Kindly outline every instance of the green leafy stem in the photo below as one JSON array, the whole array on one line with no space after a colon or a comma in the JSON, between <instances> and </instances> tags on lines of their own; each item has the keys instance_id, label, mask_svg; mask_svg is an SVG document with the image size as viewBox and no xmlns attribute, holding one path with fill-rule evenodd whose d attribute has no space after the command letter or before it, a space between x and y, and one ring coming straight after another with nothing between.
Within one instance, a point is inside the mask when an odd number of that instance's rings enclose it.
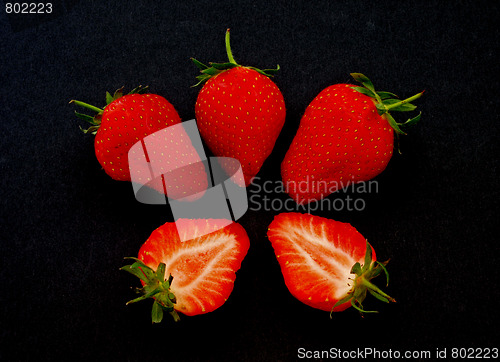
<instances>
[{"instance_id":1,"label":"green leafy stem","mask_svg":"<svg viewBox=\"0 0 500 362\"><path fill-rule=\"evenodd\" d=\"M366 250L364 264L362 265L358 262L354 264L350 272L357 276L353 279L353 285L349 292L334 305L329 316L332 318L335 307L350 301L351 306L362 314L367 313L378 313L378 311L366 310L364 309L362 304L367 295L370 294L379 300L386 303L395 302L395 299L391 297L370 281L372 279L384 272L386 279L386 286L388 286L389 280L389 275L386 266L389 260L384 262L373 261L372 256L372 249L367 240L366 245Z\"/></svg>"},{"instance_id":2,"label":"green leafy stem","mask_svg":"<svg viewBox=\"0 0 500 362\"><path fill-rule=\"evenodd\" d=\"M142 281L144 286L136 289L137 293L141 294L141 296L126 303L127 305L141 301L150 298L154 299L151 315L152 321L154 323L158 323L162 321L164 312L168 312L176 322L180 320L180 318L174 308L176 301L175 295L169 290L173 280L173 278L171 274L168 279L165 279L165 269L166 267L164 263L160 263L156 271L144 264L144 262L139 259L130 257L124 259L130 259L135 262L120 268L120 270L126 271L137 277Z\"/></svg>"},{"instance_id":3,"label":"green leafy stem","mask_svg":"<svg viewBox=\"0 0 500 362\"><path fill-rule=\"evenodd\" d=\"M375 91L373 84L368 77L360 73L351 73L351 76L357 81L363 85L351 88L374 99L377 110L379 115L385 115L386 119L397 135L401 134L406 135L402 128L416 124L421 118L421 113L403 123L398 123L390 113L395 111L406 112L415 110L417 107L411 103L421 97L424 93L423 91L401 101L394 93L382 91Z\"/></svg>"},{"instance_id":4,"label":"green leafy stem","mask_svg":"<svg viewBox=\"0 0 500 362\"><path fill-rule=\"evenodd\" d=\"M80 126L80 129L85 133L90 133L95 135L101 124L101 120L104 109L89 104L81 101L76 100L72 100L68 103L72 103L78 106L85 108L94 112L96 112L96 114L92 116L75 111L75 116L87 122L91 125L89 128L85 129ZM124 87L122 87L115 91L113 95L106 91L106 106L124 95L123 92ZM128 93L127 95L134 94L143 94L147 92L149 86L138 86Z\"/></svg>"},{"instance_id":5,"label":"green leafy stem","mask_svg":"<svg viewBox=\"0 0 500 362\"><path fill-rule=\"evenodd\" d=\"M192 86L194 87L197 86L211 78L227 70L237 67L242 67L235 60L231 49L230 42L230 29L227 29L225 37L225 41L226 51L228 58L229 62L222 63L218 63L210 62L209 65L204 64L194 58L190 58L193 62L200 70L201 74L196 77L198 83ZM276 69L260 69L255 67L249 66L243 66L247 68L254 70L263 75L271 77L275 75L280 69L278 64Z\"/></svg>"}]
</instances>

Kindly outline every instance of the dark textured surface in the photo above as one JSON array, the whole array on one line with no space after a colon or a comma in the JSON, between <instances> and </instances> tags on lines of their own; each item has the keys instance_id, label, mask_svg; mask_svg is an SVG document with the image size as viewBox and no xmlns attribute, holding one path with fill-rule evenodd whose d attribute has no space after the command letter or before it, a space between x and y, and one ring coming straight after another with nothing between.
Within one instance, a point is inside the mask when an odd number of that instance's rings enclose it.
<instances>
[{"instance_id":1,"label":"dark textured surface","mask_svg":"<svg viewBox=\"0 0 500 362\"><path fill-rule=\"evenodd\" d=\"M155 358L177 361L295 361L300 346L312 350L374 348L381 350L430 350L447 347L498 347L498 208L499 10L496 2L378 2L344 1L333 2L255 1L242 6L235 2L187 2L59 1L52 16L6 16L3 6L0 15L0 168L1 276L0 281L0 360L95 359L143 361ZM234 57L241 63L267 68L279 63L282 69L274 80L283 92L288 111L286 124L273 152L260 173L261 180L280 180L278 167L292 139L305 108L318 92L330 84L350 81L350 71L368 74L377 88L408 96L425 88L427 94L417 102L424 115L421 122L402 142L403 155L394 157L385 172L378 177L378 193L359 195L367 202L364 211L317 211L313 213L352 223L372 243L381 259L390 258L391 283L387 290L399 303L379 306L381 313L361 318L352 309L329 319L328 314L302 305L287 292L265 230L278 211L250 210L241 220L253 244L238 274L233 294L224 306L211 314L150 326L148 303L125 307L136 281L119 270L125 256L134 255L153 229L169 219L167 207L142 205L135 201L130 184L112 181L100 169L93 152L93 139L80 133L69 99L78 99L102 106L105 91L144 84L173 103L184 120L194 118L194 106L198 89L190 88L198 71L188 59L225 61L223 37L226 27L231 27ZM270 195L285 201L285 195Z\"/></svg>"}]
</instances>

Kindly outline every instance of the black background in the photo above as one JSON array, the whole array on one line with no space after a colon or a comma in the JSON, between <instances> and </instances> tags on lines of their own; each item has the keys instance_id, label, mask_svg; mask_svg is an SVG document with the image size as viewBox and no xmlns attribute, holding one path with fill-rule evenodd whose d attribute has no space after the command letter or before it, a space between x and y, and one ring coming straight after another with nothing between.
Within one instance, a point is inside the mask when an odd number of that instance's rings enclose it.
<instances>
[{"instance_id":1,"label":"black background","mask_svg":"<svg viewBox=\"0 0 500 362\"><path fill-rule=\"evenodd\" d=\"M499 248L498 241L499 8L496 2L456 1L451 2L285 1L209 1L190 2L55 1L53 15L6 15L3 6L0 15L0 148L1 251L0 256L0 360L44 360L64 357L73 359L205 361L285 361L298 359L298 348L313 350L375 348L381 351L422 351L456 347L498 347ZM193 119L198 88L192 88L197 72L189 57L205 61L225 61L224 32L230 26L235 59L242 64L266 68L282 66L274 80L284 94L288 117L274 150L259 174L262 181L280 181L279 167L307 105L327 85L351 81L349 72L362 72L371 78L377 89L391 91L405 98L425 88L425 96L416 102L423 114L421 123L401 140L402 155L395 155L386 170L376 178L379 192L365 194L342 192L330 198L361 198L367 203L363 211L318 210L311 213L351 223L372 243L380 259L392 258L388 266L392 279L386 291L398 300L390 305L366 300L367 308L378 308L380 313L361 318L353 309L334 315L302 305L288 293L265 231L275 214L285 210L249 210L240 220L252 242L228 302L213 313L150 325L150 303L125 306L138 282L119 269L125 256L134 256L152 231L171 217L167 206L142 205L135 200L130 183L112 181L101 169L94 156L92 136L81 134L70 98L103 106L105 91L142 84L170 100L184 120ZM285 202L287 195L270 195Z\"/></svg>"}]
</instances>

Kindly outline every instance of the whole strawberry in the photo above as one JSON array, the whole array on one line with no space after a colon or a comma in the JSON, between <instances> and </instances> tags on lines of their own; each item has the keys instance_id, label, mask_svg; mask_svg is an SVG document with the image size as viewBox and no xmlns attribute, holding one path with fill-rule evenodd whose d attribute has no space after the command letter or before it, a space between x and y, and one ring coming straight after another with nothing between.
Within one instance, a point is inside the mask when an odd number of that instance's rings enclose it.
<instances>
[{"instance_id":1,"label":"whole strawberry","mask_svg":"<svg viewBox=\"0 0 500 362\"><path fill-rule=\"evenodd\" d=\"M142 185L146 185L160 193L176 199L185 198L190 201L200 198L208 184L206 172L199 155L194 148L188 135L183 128L172 129L168 127L179 124L181 120L173 105L164 98L155 94L146 94L147 87L138 87L125 96L120 88L113 95L106 93L107 106L103 109L78 101L70 101L78 105L97 112L96 116L90 116L75 112L77 116L91 123L91 127L82 131L95 135L95 152L97 159L106 173L115 180L124 181L130 181ZM129 152L132 146L138 142L142 142L141 152L130 165ZM134 173L132 181L129 166L132 166ZM154 171L154 178L150 172Z\"/></svg>"},{"instance_id":2,"label":"whole strawberry","mask_svg":"<svg viewBox=\"0 0 500 362\"><path fill-rule=\"evenodd\" d=\"M197 77L199 84L206 81L198 96L195 108L197 122L200 133L209 148L216 156L234 158L240 161L244 177L239 184L248 186L253 178L259 171L272 150L285 121L286 110L282 94L276 85L269 78L280 68L263 70L237 64L232 55L229 40L229 28L226 33L226 50L229 59L229 63L211 63L208 67L193 58L193 62L200 68L202 74Z\"/></svg>"},{"instance_id":3,"label":"whole strawberry","mask_svg":"<svg viewBox=\"0 0 500 362\"><path fill-rule=\"evenodd\" d=\"M376 92L369 78L359 73L352 73L353 78L361 83L362 87L349 84L338 84L327 87L310 103L303 116L297 133L281 165L282 178L288 193L297 203L304 204L321 199L350 184L369 180L380 174L386 167L393 154L394 144L394 135L405 134L402 128L415 123L420 119L420 114L404 123L397 123L390 112L397 111L413 111L416 107L411 102L421 96L423 92L404 100L398 100L394 94L387 92Z\"/></svg>"},{"instance_id":4,"label":"whole strawberry","mask_svg":"<svg viewBox=\"0 0 500 362\"><path fill-rule=\"evenodd\" d=\"M90 116L75 112L77 116L91 123L92 127L82 131L95 134L95 152L97 159L107 174L115 180L124 181L131 181L128 160L128 152L132 146L146 136L166 127L180 123L180 118L173 105L161 96L153 94L146 94L147 87L138 87L125 96L121 88L112 95L107 92L106 96L107 106L103 109L78 101L73 100L70 102L97 112L96 116Z\"/></svg>"},{"instance_id":5,"label":"whole strawberry","mask_svg":"<svg viewBox=\"0 0 500 362\"><path fill-rule=\"evenodd\" d=\"M83 102L73 100L71 103L96 111L97 115L93 117L75 112L77 116L89 122L92 126L83 132L95 134L94 148L97 159L106 173L114 180L123 181L130 181L130 175L128 161L128 152L134 144L150 134L166 127L179 123L181 120L173 105L164 98L155 94L145 94L147 87L138 87L125 96L121 88L112 95L106 92L106 107L102 109Z\"/></svg>"}]
</instances>

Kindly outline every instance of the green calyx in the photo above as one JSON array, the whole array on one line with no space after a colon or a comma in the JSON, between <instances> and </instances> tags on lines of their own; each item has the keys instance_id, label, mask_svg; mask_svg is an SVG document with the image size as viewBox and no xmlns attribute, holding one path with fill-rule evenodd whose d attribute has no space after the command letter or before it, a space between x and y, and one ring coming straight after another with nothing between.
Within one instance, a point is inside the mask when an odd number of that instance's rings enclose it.
<instances>
[{"instance_id":1,"label":"green calyx","mask_svg":"<svg viewBox=\"0 0 500 362\"><path fill-rule=\"evenodd\" d=\"M365 313L378 313L378 311L370 311L364 310L362 304L368 293L372 295L377 299L386 303L393 302L396 301L371 282L372 279L384 272L386 279L386 287L389 282L389 275L387 270L385 267L389 261L383 262L373 261L372 256L372 249L367 240L364 264L362 265L358 262L352 267L351 272L356 275L353 281L350 291L333 306L330 315L331 318L336 307L342 304L350 301L351 306L357 310L363 315Z\"/></svg>"},{"instance_id":2,"label":"green calyx","mask_svg":"<svg viewBox=\"0 0 500 362\"><path fill-rule=\"evenodd\" d=\"M375 91L373 84L368 77L360 73L351 73L351 75L355 80L363 85L362 87L351 87L355 90L374 99L377 110L379 115L384 115L391 127L393 128L397 135L406 134L402 129L403 128L413 125L419 121L421 117L421 113L403 123L398 123L390 113L395 111L406 112L415 110L417 107L411 103L423 95L424 91L420 92L413 96L403 100L400 100L394 93L379 91Z\"/></svg>"},{"instance_id":3,"label":"green calyx","mask_svg":"<svg viewBox=\"0 0 500 362\"><path fill-rule=\"evenodd\" d=\"M225 39L226 50L229 62L223 63L218 63L210 62L208 66L195 59L191 58L193 62L200 70L201 74L196 77L198 81L198 83L192 86L195 87L201 84L211 78L227 70L237 67L243 67L235 61L232 53L230 45L230 29L227 29ZM278 64L276 69L261 69L249 66L243 66L246 68L254 70L266 76L274 76L280 69Z\"/></svg>"},{"instance_id":4,"label":"green calyx","mask_svg":"<svg viewBox=\"0 0 500 362\"><path fill-rule=\"evenodd\" d=\"M85 129L80 126L80 128L85 134L90 133L95 135L101 124L101 120L103 112L105 107L101 108L88 104L84 102L75 100L72 100L68 103L73 103L77 105L98 113L92 116L75 111L75 115L79 118L91 124L89 128ZM117 99L123 96L123 86L121 88L115 91L113 95L106 91L106 106ZM148 86L138 86L126 95L135 94L143 94L147 92Z\"/></svg>"},{"instance_id":5,"label":"green calyx","mask_svg":"<svg viewBox=\"0 0 500 362\"><path fill-rule=\"evenodd\" d=\"M129 257L124 259L130 259L135 261L133 264L125 266L119 269L129 272L139 278L144 283L144 287L136 289L137 293L142 294L141 296L126 303L127 305L141 301L150 298L154 299L151 316L153 323L158 323L162 321L164 312L168 312L176 322L180 320L180 318L174 308L176 301L175 295L170 291L170 287L174 278L170 275L168 279L165 279L165 263L160 263L155 271L140 260L132 257Z\"/></svg>"}]
</instances>

